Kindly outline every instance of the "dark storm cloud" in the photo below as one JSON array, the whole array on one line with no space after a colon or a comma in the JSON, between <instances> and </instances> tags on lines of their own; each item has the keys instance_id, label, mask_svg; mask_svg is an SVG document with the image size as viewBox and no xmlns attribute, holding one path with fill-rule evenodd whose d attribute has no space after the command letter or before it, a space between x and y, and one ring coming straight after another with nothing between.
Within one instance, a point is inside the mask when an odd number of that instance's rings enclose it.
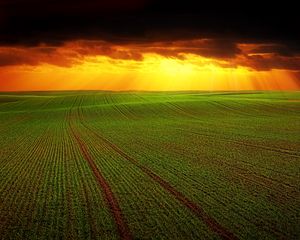
<instances>
[{"instance_id":1,"label":"dark storm cloud","mask_svg":"<svg viewBox=\"0 0 300 240\"><path fill-rule=\"evenodd\" d=\"M81 58L80 54L70 49L65 49L53 47L46 47L40 46L42 47L29 47L25 48L15 47L0 47L0 67L6 66L27 65L32 66L36 66L40 64L49 64L64 67L69 67L75 64L80 62Z\"/></svg>"},{"instance_id":2,"label":"dark storm cloud","mask_svg":"<svg viewBox=\"0 0 300 240\"><path fill-rule=\"evenodd\" d=\"M149 53L155 53L167 57L184 58L184 54L194 54L206 57L221 58L232 58L241 52L237 45L229 41L220 39L197 39L199 40L158 42L152 43L124 43L119 45L104 41L98 41L83 40L66 42L63 46L53 46L41 45L32 47L12 46L0 47L0 66L21 65L36 65L44 63L61 66L70 66L70 65L82 62L86 57L103 56L109 57L113 59L129 60L142 61L144 57L143 55Z\"/></svg>"},{"instance_id":3,"label":"dark storm cloud","mask_svg":"<svg viewBox=\"0 0 300 240\"><path fill-rule=\"evenodd\" d=\"M255 55L247 56L245 60L246 61L242 61L238 62L238 64L251 67L252 68L261 71L273 69L283 69L296 71L300 69L300 57L289 57L274 55L273 54L269 56L259 55Z\"/></svg>"},{"instance_id":4,"label":"dark storm cloud","mask_svg":"<svg viewBox=\"0 0 300 240\"><path fill-rule=\"evenodd\" d=\"M187 53L199 55L206 57L219 58L232 58L241 52L236 43L230 40L226 39L195 39L193 40L187 40L167 41L157 42L149 44L138 44L134 47L139 49L139 51L149 53L156 53L164 56L175 57L180 57L181 53L189 54Z\"/></svg>"},{"instance_id":5,"label":"dark storm cloud","mask_svg":"<svg viewBox=\"0 0 300 240\"><path fill-rule=\"evenodd\" d=\"M290 1L242 1L195 1L187 0L183 1L157 0L71 0L0 0L0 44L3 48L0 54L0 66L23 64L35 65L43 62L66 66L74 63L84 55L104 55L117 59L127 59L142 60L142 53L151 52L172 57L180 57L180 53L190 53L213 58L235 58L242 55L236 62L260 70L276 68L299 69L300 41L300 32L297 27L300 21L297 4ZM84 46L79 44L68 52L56 51L70 42L76 42L77 40L86 41ZM239 48L240 43L249 44L256 43L256 47L247 52ZM117 49L113 46L124 46Z\"/></svg>"},{"instance_id":6,"label":"dark storm cloud","mask_svg":"<svg viewBox=\"0 0 300 240\"><path fill-rule=\"evenodd\" d=\"M29 65L37 65L38 63L38 61L30 56L31 55L25 54L19 50L14 50L6 51L0 50L0 66L22 65L24 64Z\"/></svg>"},{"instance_id":7,"label":"dark storm cloud","mask_svg":"<svg viewBox=\"0 0 300 240\"><path fill-rule=\"evenodd\" d=\"M293 43L290 43L286 45L282 44L264 44L260 45L256 48L252 49L249 53L256 54L262 54L273 53L276 55L288 57L292 57L299 54L300 52L300 45L295 44L294 46Z\"/></svg>"},{"instance_id":8,"label":"dark storm cloud","mask_svg":"<svg viewBox=\"0 0 300 240\"><path fill-rule=\"evenodd\" d=\"M298 24L299 20L297 6L287 1L281 2L274 1L269 4L264 1L242 1L238 2L230 1L195 1L187 0L183 1L123 0L106 0L102 1L80 0L51 0L0 0L0 11L2 18L0 25L0 44L14 44L35 45L42 42L54 45L58 45L67 40L82 39L99 39L114 42L143 42L167 40L180 40L198 38L227 38L239 41L267 41L278 42L299 41Z\"/></svg>"}]
</instances>

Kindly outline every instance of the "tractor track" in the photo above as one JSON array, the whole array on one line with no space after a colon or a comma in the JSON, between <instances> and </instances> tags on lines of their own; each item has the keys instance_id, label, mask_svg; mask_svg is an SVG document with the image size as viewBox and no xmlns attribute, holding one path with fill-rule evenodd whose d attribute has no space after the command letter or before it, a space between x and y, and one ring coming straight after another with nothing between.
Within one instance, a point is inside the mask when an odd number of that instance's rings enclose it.
<instances>
[{"instance_id":1,"label":"tractor track","mask_svg":"<svg viewBox=\"0 0 300 240\"><path fill-rule=\"evenodd\" d=\"M127 224L124 219L122 212L117 199L113 193L111 187L102 174L99 170L94 160L89 152L87 147L83 140L81 138L79 134L72 125L70 120L69 125L71 132L73 136L80 148L82 154L85 159L86 160L96 179L98 184L103 191L103 194L107 204L113 217L116 224L119 235L121 239L132 239L132 235L130 230Z\"/></svg>"},{"instance_id":2,"label":"tractor track","mask_svg":"<svg viewBox=\"0 0 300 240\"><path fill-rule=\"evenodd\" d=\"M216 234L223 239L239 239L232 232L221 225L213 218L206 213L203 209L183 194L177 190L165 180L153 172L148 168L138 162L138 161L127 154L121 149L116 145L101 135L91 128L83 121L82 116L80 116L80 121L83 126L109 147L114 150L117 154L121 156L125 159L133 164L157 183L164 189L177 199L177 200L191 211L209 227Z\"/></svg>"}]
</instances>

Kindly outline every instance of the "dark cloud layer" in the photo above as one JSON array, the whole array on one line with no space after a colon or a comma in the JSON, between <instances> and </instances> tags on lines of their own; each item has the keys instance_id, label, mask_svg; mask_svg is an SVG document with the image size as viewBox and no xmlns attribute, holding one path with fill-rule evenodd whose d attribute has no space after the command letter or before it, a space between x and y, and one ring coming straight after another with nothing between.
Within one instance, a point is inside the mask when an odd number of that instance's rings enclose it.
<instances>
[{"instance_id":1,"label":"dark cloud layer","mask_svg":"<svg viewBox=\"0 0 300 240\"><path fill-rule=\"evenodd\" d=\"M157 0L32 0L0 0L0 54L0 66L24 64L36 65L44 62L64 66L71 65L83 56L96 54L108 56L117 59L127 59L142 60L142 53L152 52L171 57L180 57L180 53L190 53L212 58L235 59L233 62L259 70L263 70L275 68L296 70L300 70L300 32L298 28L300 21L300 16L296 1L276 1L270 2L261 0L245 1L197 1L187 0L183 1ZM67 52L56 50L78 40L85 42L72 48ZM239 47L241 43L246 44L256 43L256 47L248 51Z\"/></svg>"},{"instance_id":2,"label":"dark cloud layer","mask_svg":"<svg viewBox=\"0 0 300 240\"><path fill-rule=\"evenodd\" d=\"M100 56L104 56L116 59L142 61L144 54L153 53L167 57L180 58L184 58L183 54L192 54L214 58L233 58L242 51L237 46L237 45L229 41L221 39L197 39L199 40L177 41L169 41L150 43L142 43L136 44L132 43L122 44L118 45L103 41L92 41L84 40L65 42L65 44L61 46L51 46L43 45L27 47L21 46L12 46L0 47L0 66L23 65L36 65L46 63L61 66L69 66L78 63L86 57Z\"/></svg>"},{"instance_id":3,"label":"dark cloud layer","mask_svg":"<svg viewBox=\"0 0 300 240\"><path fill-rule=\"evenodd\" d=\"M265 71L273 69L282 69L296 71L300 70L300 56L286 54L285 47L280 45L268 44L243 44L239 45L223 39L200 39L196 40L191 40L169 41L151 43L130 43L117 45L109 42L84 40L67 42L61 46L52 46L42 45L31 47L10 46L6 47L0 47L0 67L10 66L25 65L36 66L40 64L49 64L64 67L68 67L85 62L87 58L99 56L103 56L119 60L129 60L142 61L144 58L144 54L153 53L166 57L182 59L188 58L187 54L197 55L210 58L218 65L222 67L233 67L242 66L261 71Z\"/></svg>"},{"instance_id":4,"label":"dark cloud layer","mask_svg":"<svg viewBox=\"0 0 300 240\"><path fill-rule=\"evenodd\" d=\"M98 39L114 42L143 42L167 40L182 40L192 38L226 38L246 42L275 42L293 46L299 45L299 33L298 29L299 18L298 9L293 1L274 1L269 3L265 1L195 1L187 0L183 1L133 0L104 0L100 1L86 0L0 0L0 13L1 17L0 30L0 44L5 45L15 44L36 45L42 42L54 45L58 45L68 40L85 39Z\"/></svg>"}]
</instances>

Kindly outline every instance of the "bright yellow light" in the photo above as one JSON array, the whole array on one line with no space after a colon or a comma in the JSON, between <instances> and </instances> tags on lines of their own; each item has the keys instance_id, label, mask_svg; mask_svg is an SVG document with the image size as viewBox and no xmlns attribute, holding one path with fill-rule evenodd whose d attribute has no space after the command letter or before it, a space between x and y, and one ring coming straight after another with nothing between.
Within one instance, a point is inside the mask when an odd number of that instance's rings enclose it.
<instances>
[{"instance_id":1,"label":"bright yellow light","mask_svg":"<svg viewBox=\"0 0 300 240\"><path fill-rule=\"evenodd\" d=\"M228 62L215 59L204 58L196 55L188 54L183 55L178 58L170 58L148 53L143 55L143 60L114 59L104 56L85 57L81 63L68 67L59 67L52 65L39 65L36 67L26 67L22 66L2 68L1 73L2 79L11 79L6 85L2 83L2 90L40 90L91 89L114 90L234 90L279 89L296 89L299 87L290 72L282 70L256 71L243 67L230 67Z\"/></svg>"}]
</instances>

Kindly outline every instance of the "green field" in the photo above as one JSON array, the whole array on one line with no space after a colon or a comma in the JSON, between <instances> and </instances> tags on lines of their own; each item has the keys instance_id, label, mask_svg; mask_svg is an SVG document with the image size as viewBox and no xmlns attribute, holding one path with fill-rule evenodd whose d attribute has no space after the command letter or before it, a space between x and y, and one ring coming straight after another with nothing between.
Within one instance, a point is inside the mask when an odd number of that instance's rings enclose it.
<instances>
[{"instance_id":1,"label":"green field","mask_svg":"<svg viewBox=\"0 0 300 240\"><path fill-rule=\"evenodd\" d=\"M0 93L0 239L202 239L300 239L300 92L99 92L71 92L58 92Z\"/></svg>"}]
</instances>

